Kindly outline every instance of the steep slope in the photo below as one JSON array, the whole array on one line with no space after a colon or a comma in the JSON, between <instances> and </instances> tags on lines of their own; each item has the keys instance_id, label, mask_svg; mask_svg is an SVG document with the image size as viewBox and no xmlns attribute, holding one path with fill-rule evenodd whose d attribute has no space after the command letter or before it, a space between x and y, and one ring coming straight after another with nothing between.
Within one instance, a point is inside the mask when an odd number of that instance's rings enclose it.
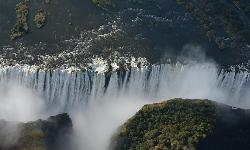
<instances>
[{"instance_id":1,"label":"steep slope","mask_svg":"<svg viewBox=\"0 0 250 150\"><path fill-rule=\"evenodd\" d=\"M72 127L72 122L67 114L62 114L50 117L46 120L38 120L33 122L23 123L17 123L2 121L0 123L0 140L1 138L0 147L1 150L36 150L60 150L67 149L69 145L69 138L71 133Z\"/></svg>"},{"instance_id":2,"label":"steep slope","mask_svg":"<svg viewBox=\"0 0 250 150\"><path fill-rule=\"evenodd\" d=\"M162 103L146 105L133 117L126 122L119 130L119 131L114 137L111 145L111 149L116 150L137 150L141 149L145 150L154 149L168 150L185 149L196 149L200 150L209 149L219 150L223 149L227 149L231 150L236 149L246 150L250 148L249 142L250 140L249 134L250 130L249 126L250 124L250 119L249 110L234 109L234 108L207 100L198 100L174 99Z\"/></svg>"}]
</instances>

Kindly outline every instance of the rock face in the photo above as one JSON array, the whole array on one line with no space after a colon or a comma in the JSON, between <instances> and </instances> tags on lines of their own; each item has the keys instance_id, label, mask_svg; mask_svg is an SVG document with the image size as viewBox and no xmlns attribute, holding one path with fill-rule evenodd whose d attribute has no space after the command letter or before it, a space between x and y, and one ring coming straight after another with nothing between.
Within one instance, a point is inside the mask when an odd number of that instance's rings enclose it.
<instances>
[{"instance_id":1,"label":"rock face","mask_svg":"<svg viewBox=\"0 0 250 150\"><path fill-rule=\"evenodd\" d=\"M68 115L69 114L62 114L50 117L46 120L38 120L33 122L23 123L13 123L9 122L1 121L0 126L0 137L1 141L0 149L3 150L63 150L67 150L70 143L69 140L72 130L72 122Z\"/></svg>"},{"instance_id":2,"label":"rock face","mask_svg":"<svg viewBox=\"0 0 250 150\"><path fill-rule=\"evenodd\" d=\"M162 103L146 105L133 117L127 121L124 125L121 126L117 134L113 138L111 146L110 146L112 150L147 150L151 149L164 150L179 150L183 149L190 150L212 150L220 150L224 149L231 150L237 149L246 150L250 149L250 110L237 109L207 100L192 100L174 99Z\"/></svg>"}]
</instances>

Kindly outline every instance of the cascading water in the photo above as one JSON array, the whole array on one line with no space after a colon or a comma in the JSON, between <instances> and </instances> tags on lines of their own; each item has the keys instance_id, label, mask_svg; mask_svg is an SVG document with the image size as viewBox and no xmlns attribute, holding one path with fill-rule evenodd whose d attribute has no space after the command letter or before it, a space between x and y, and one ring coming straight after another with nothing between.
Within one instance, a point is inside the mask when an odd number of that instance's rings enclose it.
<instances>
[{"instance_id":1,"label":"cascading water","mask_svg":"<svg viewBox=\"0 0 250 150\"><path fill-rule=\"evenodd\" d=\"M35 90L41 94L48 104L54 104L65 108L73 106L74 104L79 105L79 103L85 105L104 97L124 95L132 95L143 96L158 100L166 99L175 97L194 98L203 98L225 100L235 100L235 103L244 102L243 96L245 92L250 86L249 80L250 78L250 73L246 71L234 72L236 71L227 72L218 70L215 65L211 64L187 65L177 64L156 65L151 67L145 67L141 68L133 67L126 72L125 71L123 76L119 75L115 72L112 73L106 91L105 88L105 73L99 73L94 70L83 71L58 69L44 71L46 70L36 69L28 66L20 67L2 67L0 70L0 82L2 83L15 82L19 84ZM218 97L221 91L224 97Z\"/></svg>"},{"instance_id":2,"label":"cascading water","mask_svg":"<svg viewBox=\"0 0 250 150\"><path fill-rule=\"evenodd\" d=\"M109 80L104 80L108 78L103 71L98 73L95 69L85 71L75 70L65 70L61 69L49 70L35 69L29 66L22 66L2 67L0 70L0 80L1 84L9 84L13 82L38 92L45 101L46 109L51 113L69 112L72 116L77 132L77 138L80 150L98 150L105 149L108 145L110 138L117 128L121 124L145 104L178 97L185 98L189 98L210 99L240 107L249 107L250 105L248 98L250 95L250 74L246 71L234 71L228 72L221 70L213 63L190 64L185 65L178 63L174 64L154 65L150 67L132 67L125 72L115 72L111 73Z\"/></svg>"}]
</instances>

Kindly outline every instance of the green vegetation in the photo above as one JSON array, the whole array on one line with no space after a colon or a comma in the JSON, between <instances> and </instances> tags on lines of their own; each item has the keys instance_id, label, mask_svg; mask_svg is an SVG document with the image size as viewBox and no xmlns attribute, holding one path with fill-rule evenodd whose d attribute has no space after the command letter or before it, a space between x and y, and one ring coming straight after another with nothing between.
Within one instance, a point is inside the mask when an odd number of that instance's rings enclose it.
<instances>
[{"instance_id":1,"label":"green vegetation","mask_svg":"<svg viewBox=\"0 0 250 150\"><path fill-rule=\"evenodd\" d=\"M21 133L20 139L19 139L21 144L20 147L21 150L27 150L31 149L42 150L46 150L48 149L46 145L46 135L44 131L42 129L42 122L40 122L36 124L34 123L24 127Z\"/></svg>"},{"instance_id":2,"label":"green vegetation","mask_svg":"<svg viewBox=\"0 0 250 150\"><path fill-rule=\"evenodd\" d=\"M220 36L228 37L230 40L229 47L234 48L236 46L241 47L241 46L250 42L250 29L248 24L246 22L250 19L245 17L245 16L238 7L239 1L235 1L231 3L226 1L210 0L197 1L191 0L177 0L178 3L182 5L193 14L194 17L199 21L203 28L207 33L207 35L210 40L214 40L217 44L219 48L225 48L226 45L224 40ZM250 6L250 2L249 4L245 4L243 10L247 10L247 7ZM223 31L226 35L221 35ZM247 11L244 12L247 14Z\"/></svg>"},{"instance_id":3,"label":"green vegetation","mask_svg":"<svg viewBox=\"0 0 250 150\"><path fill-rule=\"evenodd\" d=\"M72 124L71 120L68 114L58 114L60 115L50 117L46 120L40 120L23 124L20 136L19 143L19 149L22 150L51 150L49 149L57 150L56 145L58 141L63 140L68 140L68 136L71 132ZM65 143L61 143L65 145L69 144L66 141Z\"/></svg>"},{"instance_id":4,"label":"green vegetation","mask_svg":"<svg viewBox=\"0 0 250 150\"><path fill-rule=\"evenodd\" d=\"M46 12L44 10L40 9L39 9L36 14L34 18L34 22L35 22L37 28L41 28L45 25L46 21Z\"/></svg>"},{"instance_id":5,"label":"green vegetation","mask_svg":"<svg viewBox=\"0 0 250 150\"><path fill-rule=\"evenodd\" d=\"M61 150L61 146L65 148L66 149L70 149L66 146L69 146L69 138L72 132L72 122L68 114L58 114L60 115L50 117L46 120L38 120L33 122L23 123L19 123L14 126L17 127L17 131L14 135L18 134L18 138L16 142L10 145L6 145L2 142L0 142L0 150ZM0 140L2 140L6 138L6 128L4 128L13 124L10 122L6 122L2 120L0 120ZM60 142L65 141L62 143Z\"/></svg>"},{"instance_id":6,"label":"green vegetation","mask_svg":"<svg viewBox=\"0 0 250 150\"><path fill-rule=\"evenodd\" d=\"M29 26L28 22L29 18L29 0L22 0L17 4L16 5L16 9L15 7L16 13L16 22L13 26L11 30L10 36L11 40L14 40L25 35L25 34L29 32ZM46 23L46 12L44 11L45 10L39 9L36 13L33 20L35 23L37 28L42 28ZM50 2L49 0L46 0L44 1L46 4Z\"/></svg>"},{"instance_id":7,"label":"green vegetation","mask_svg":"<svg viewBox=\"0 0 250 150\"><path fill-rule=\"evenodd\" d=\"M27 33L29 29L28 24L28 16L29 10L28 6L29 0L23 0L17 4L16 7L16 22L12 28L11 31L10 38L13 40L17 38L22 36Z\"/></svg>"},{"instance_id":8,"label":"green vegetation","mask_svg":"<svg viewBox=\"0 0 250 150\"><path fill-rule=\"evenodd\" d=\"M210 101L206 100L190 100L174 99L161 103L149 105L145 105L135 116L127 121L120 129L118 134L114 136L114 140L112 144L111 143L111 148L115 150L179 150L186 149L191 150L195 148L199 141L212 133L216 119L216 109L214 103Z\"/></svg>"}]
</instances>

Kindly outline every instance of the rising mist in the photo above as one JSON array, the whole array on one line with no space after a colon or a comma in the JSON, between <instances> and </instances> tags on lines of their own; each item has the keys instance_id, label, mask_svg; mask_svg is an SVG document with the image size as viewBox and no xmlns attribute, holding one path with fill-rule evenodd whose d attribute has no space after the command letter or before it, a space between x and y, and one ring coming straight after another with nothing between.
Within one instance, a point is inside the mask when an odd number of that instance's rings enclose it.
<instances>
[{"instance_id":1,"label":"rising mist","mask_svg":"<svg viewBox=\"0 0 250 150\"><path fill-rule=\"evenodd\" d=\"M11 73L19 77L11 79L12 82L4 82L6 76L3 74L1 80L3 83L0 90L1 103L0 110L0 118L12 121L22 121L24 122L38 119L64 112L68 112L73 119L74 129L73 144L80 150L104 150L108 148L112 135L116 132L117 128L133 115L145 104L163 101L173 98L210 99L236 106L249 108L250 104L247 101L247 93L245 91L249 89L248 83L247 73L243 72L235 75L235 72L227 73L220 69L217 64L212 61L207 59L199 47L191 47L189 46L184 49L183 54L178 59L183 63L176 63L161 65L157 65L150 68L134 68L124 76L124 81L121 85L119 78L116 73L112 73L108 88L104 90L105 78L103 73L92 75L74 72L70 73L58 70L47 75L45 71L36 73L29 72L24 76L18 75L26 71L14 68ZM191 49L194 49L195 55L185 53ZM51 75L53 77L47 78Z\"/></svg>"}]
</instances>

